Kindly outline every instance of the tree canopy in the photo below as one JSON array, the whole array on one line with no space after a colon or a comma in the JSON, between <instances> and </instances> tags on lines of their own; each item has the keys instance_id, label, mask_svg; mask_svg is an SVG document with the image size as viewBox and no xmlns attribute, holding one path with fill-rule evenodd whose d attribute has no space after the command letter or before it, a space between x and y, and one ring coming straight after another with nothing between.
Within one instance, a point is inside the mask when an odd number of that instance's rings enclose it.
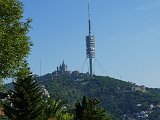
<instances>
[{"instance_id":1,"label":"tree canopy","mask_svg":"<svg viewBox=\"0 0 160 120\"><path fill-rule=\"evenodd\" d=\"M45 117L44 112L44 102L42 97L42 93L40 88L35 80L34 80L32 75L31 75L26 78L23 78L19 76L18 77L14 83L14 91L10 90L8 93L10 97L8 99L8 104L4 104L4 109L5 115L12 119L13 120L44 120Z\"/></svg>"},{"instance_id":2,"label":"tree canopy","mask_svg":"<svg viewBox=\"0 0 160 120\"><path fill-rule=\"evenodd\" d=\"M14 73L15 73L17 68L18 68L24 63L24 59L29 55L32 44L28 35L29 30L30 26L29 24L31 21L31 19L27 19L26 22L24 22L22 21L23 15L23 4L18 0L0 0L0 79L9 77L13 77Z\"/></svg>"},{"instance_id":3,"label":"tree canopy","mask_svg":"<svg viewBox=\"0 0 160 120\"><path fill-rule=\"evenodd\" d=\"M95 98L91 99L87 99L84 95L83 97L82 104L78 102L77 104L76 102L76 111L75 120L112 120L112 118L106 113L105 112L103 109L96 105L100 104L99 103L99 102L100 101Z\"/></svg>"}]
</instances>

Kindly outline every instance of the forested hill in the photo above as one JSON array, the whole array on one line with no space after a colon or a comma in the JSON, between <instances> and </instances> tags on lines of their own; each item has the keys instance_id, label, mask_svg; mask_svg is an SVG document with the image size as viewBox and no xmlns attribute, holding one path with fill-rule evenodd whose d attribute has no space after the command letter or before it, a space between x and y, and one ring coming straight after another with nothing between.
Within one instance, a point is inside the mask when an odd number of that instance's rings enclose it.
<instances>
[{"instance_id":1,"label":"forested hill","mask_svg":"<svg viewBox=\"0 0 160 120\"><path fill-rule=\"evenodd\" d=\"M158 120L158 117L160 113L160 89L147 88L144 86L139 86L133 83L120 80L116 79L106 76L94 76L92 79L88 78L88 74L70 75L55 75L51 73L40 77L36 77L38 81L41 86L43 85L48 91L51 97L54 98L60 97L63 100L67 102L68 108L73 109L75 108L75 103L78 101L82 100L83 95L86 95L87 97L94 98L94 97L99 99L101 103L101 106L106 110L112 115L113 115L115 120L122 120L122 118L127 118L125 119L133 118L137 118L141 117L142 118L147 117L152 120Z\"/></svg>"},{"instance_id":2,"label":"forested hill","mask_svg":"<svg viewBox=\"0 0 160 120\"><path fill-rule=\"evenodd\" d=\"M82 96L85 95L92 98L94 97L98 98L101 102L101 106L107 110L108 112L114 116L116 120L120 120L125 117L130 117L135 118L140 117L144 117L148 115L148 117L158 118L158 114L160 102L160 89L147 88L144 86L139 86L133 83L127 82L109 77L107 76L95 76L91 79L89 79L87 74L80 74L79 76L71 75L55 76L52 74L46 74L46 75L39 77L38 76L38 80L41 85L45 85L46 89L49 91L51 97L55 98L59 97L63 100L67 102L69 108L74 108L77 101L82 99ZM146 113L142 112L146 111Z\"/></svg>"}]
</instances>

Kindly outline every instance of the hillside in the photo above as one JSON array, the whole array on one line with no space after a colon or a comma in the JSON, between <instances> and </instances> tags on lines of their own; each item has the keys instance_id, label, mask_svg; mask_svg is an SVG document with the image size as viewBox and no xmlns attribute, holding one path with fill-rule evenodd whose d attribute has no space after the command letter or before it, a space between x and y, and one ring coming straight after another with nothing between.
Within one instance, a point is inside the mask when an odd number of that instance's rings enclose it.
<instances>
[{"instance_id":1,"label":"hillside","mask_svg":"<svg viewBox=\"0 0 160 120\"><path fill-rule=\"evenodd\" d=\"M113 115L115 120L120 120L123 118L138 118L138 117L142 118L146 116L147 117L153 118L157 120L159 112L160 96L160 89L146 88L143 86L138 86L132 83L116 79L106 76L95 76L91 79L87 78L87 74L81 74L78 76L72 75L68 75L56 76L53 74L46 74L46 75L39 77L38 78L39 84L41 85L45 85L46 89L49 91L51 98L55 98L59 97L67 103L68 107L74 109L75 103L80 100L81 100L83 95L85 95L92 98L94 97L98 98L101 102L101 106L111 114Z\"/></svg>"},{"instance_id":2,"label":"hillside","mask_svg":"<svg viewBox=\"0 0 160 120\"><path fill-rule=\"evenodd\" d=\"M71 110L75 108L75 103L82 100L83 95L87 95L86 96L91 98L95 97L99 99L101 103L101 106L106 110L112 115L113 115L114 120L120 120L123 118L127 119L130 118L138 118L136 119L148 117L151 120L157 120L159 119L160 109L160 89L156 88L147 88L144 86L139 86L133 83L128 82L116 79L106 76L94 76L92 79L88 78L88 74L84 74L80 73L79 75L73 74L60 75L56 75L52 73L39 77L35 76L41 87L43 85L47 89L49 93L52 98L56 98L58 97L65 101L67 105ZM12 84L7 84L8 88L10 89L12 88Z\"/></svg>"}]
</instances>

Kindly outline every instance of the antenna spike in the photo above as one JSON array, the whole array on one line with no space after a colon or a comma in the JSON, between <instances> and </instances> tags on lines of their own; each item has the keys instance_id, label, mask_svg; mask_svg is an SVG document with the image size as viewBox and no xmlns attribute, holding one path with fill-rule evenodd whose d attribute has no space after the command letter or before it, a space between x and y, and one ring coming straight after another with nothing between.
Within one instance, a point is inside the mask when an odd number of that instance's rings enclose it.
<instances>
[{"instance_id":1,"label":"antenna spike","mask_svg":"<svg viewBox=\"0 0 160 120\"><path fill-rule=\"evenodd\" d=\"M89 28L89 37L91 34L91 21L90 18L91 20L90 15L90 0L88 0L88 16Z\"/></svg>"},{"instance_id":2,"label":"antenna spike","mask_svg":"<svg viewBox=\"0 0 160 120\"><path fill-rule=\"evenodd\" d=\"M88 17L90 20L90 0L88 0Z\"/></svg>"}]
</instances>

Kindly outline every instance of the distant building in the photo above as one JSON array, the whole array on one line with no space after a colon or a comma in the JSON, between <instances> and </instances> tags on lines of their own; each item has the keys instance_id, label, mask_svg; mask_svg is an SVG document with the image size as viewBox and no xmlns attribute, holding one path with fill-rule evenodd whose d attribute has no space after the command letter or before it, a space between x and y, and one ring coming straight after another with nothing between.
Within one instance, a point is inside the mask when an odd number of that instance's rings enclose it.
<instances>
[{"instance_id":1,"label":"distant building","mask_svg":"<svg viewBox=\"0 0 160 120\"><path fill-rule=\"evenodd\" d=\"M68 71L68 67L67 66L64 62L63 60L62 64L59 65L61 66L57 66L57 70L52 73L55 75L66 75L70 74L70 71Z\"/></svg>"},{"instance_id":2,"label":"distant building","mask_svg":"<svg viewBox=\"0 0 160 120\"><path fill-rule=\"evenodd\" d=\"M146 87L143 85L140 86L136 85L132 87L132 91L137 91L146 92Z\"/></svg>"},{"instance_id":3,"label":"distant building","mask_svg":"<svg viewBox=\"0 0 160 120\"><path fill-rule=\"evenodd\" d=\"M71 74L72 76L79 77L79 71L73 71Z\"/></svg>"}]
</instances>

